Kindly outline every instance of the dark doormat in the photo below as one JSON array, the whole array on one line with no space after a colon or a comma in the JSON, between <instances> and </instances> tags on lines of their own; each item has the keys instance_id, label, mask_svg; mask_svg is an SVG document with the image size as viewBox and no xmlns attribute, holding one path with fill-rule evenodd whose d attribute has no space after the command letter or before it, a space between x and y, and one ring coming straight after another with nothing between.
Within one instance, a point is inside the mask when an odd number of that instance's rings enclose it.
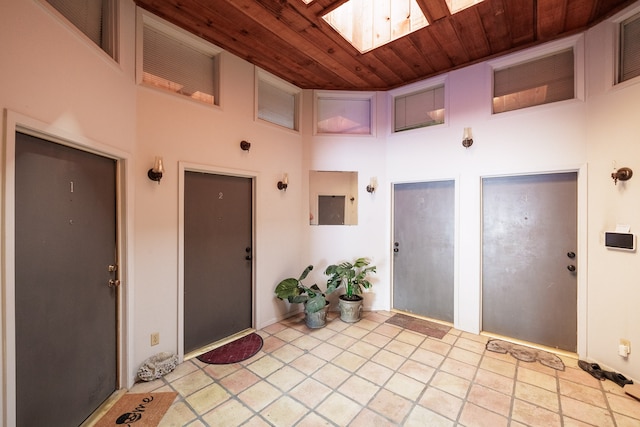
<instances>
[{"instance_id":1,"label":"dark doormat","mask_svg":"<svg viewBox=\"0 0 640 427\"><path fill-rule=\"evenodd\" d=\"M560 371L565 371L565 366L563 362L557 355L541 350L500 340L493 339L488 341L486 348L487 350L504 354L509 353L512 357L525 362L532 362L537 361L544 365Z\"/></svg>"},{"instance_id":2,"label":"dark doormat","mask_svg":"<svg viewBox=\"0 0 640 427\"><path fill-rule=\"evenodd\" d=\"M261 336L255 333L250 334L212 350L197 357L197 359L205 363L214 364L230 364L240 362L253 356L262 348L263 340Z\"/></svg>"},{"instance_id":3,"label":"dark doormat","mask_svg":"<svg viewBox=\"0 0 640 427\"><path fill-rule=\"evenodd\" d=\"M396 314L389 318L385 323L393 324L394 325L435 338L441 339L448 333L451 328L450 327L433 322L401 314Z\"/></svg>"}]
</instances>

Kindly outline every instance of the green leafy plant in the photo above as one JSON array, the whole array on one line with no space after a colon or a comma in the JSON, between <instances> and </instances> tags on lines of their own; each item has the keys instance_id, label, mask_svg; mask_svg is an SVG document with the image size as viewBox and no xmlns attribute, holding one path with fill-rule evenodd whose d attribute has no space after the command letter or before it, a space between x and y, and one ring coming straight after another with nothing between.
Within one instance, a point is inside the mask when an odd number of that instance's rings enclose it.
<instances>
[{"instance_id":1,"label":"green leafy plant","mask_svg":"<svg viewBox=\"0 0 640 427\"><path fill-rule=\"evenodd\" d=\"M287 300L291 303L303 303L305 307L305 312L310 313L318 312L326 307L327 303L325 293L315 284L309 287L305 286L302 282L313 269L313 265L309 265L303 271L299 278L288 278L281 281L275 288L275 296L282 300Z\"/></svg>"},{"instance_id":2,"label":"green leafy plant","mask_svg":"<svg viewBox=\"0 0 640 427\"><path fill-rule=\"evenodd\" d=\"M370 266L370 261L366 258L357 258L353 263L349 262L345 262L338 264L329 265L325 271L325 275L329 276L327 283L327 293L330 293L343 286L345 287L345 293L344 297L348 300L355 300L362 293L363 289L367 289L371 288L372 284L368 279L369 274L376 272L376 266Z\"/></svg>"}]
</instances>

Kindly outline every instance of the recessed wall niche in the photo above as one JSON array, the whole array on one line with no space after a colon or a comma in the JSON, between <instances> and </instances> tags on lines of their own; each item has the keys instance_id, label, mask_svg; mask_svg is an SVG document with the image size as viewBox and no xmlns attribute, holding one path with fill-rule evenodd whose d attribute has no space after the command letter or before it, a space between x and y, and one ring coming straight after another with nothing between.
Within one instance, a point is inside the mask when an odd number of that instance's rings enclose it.
<instances>
[{"instance_id":1,"label":"recessed wall niche","mask_svg":"<svg viewBox=\"0 0 640 427\"><path fill-rule=\"evenodd\" d=\"M350 171L309 171L309 178L309 202L310 210L309 219L311 225L357 225L358 203L358 173Z\"/></svg>"}]
</instances>

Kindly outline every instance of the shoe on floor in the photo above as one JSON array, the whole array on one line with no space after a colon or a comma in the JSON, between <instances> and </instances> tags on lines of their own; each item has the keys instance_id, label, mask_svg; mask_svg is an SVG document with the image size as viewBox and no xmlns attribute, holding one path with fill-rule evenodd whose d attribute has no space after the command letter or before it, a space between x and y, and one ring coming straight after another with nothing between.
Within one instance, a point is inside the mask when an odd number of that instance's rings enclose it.
<instances>
[{"instance_id":1,"label":"shoe on floor","mask_svg":"<svg viewBox=\"0 0 640 427\"><path fill-rule=\"evenodd\" d=\"M606 379L605 375L605 371L602 370L599 365L595 363L591 363L581 360L578 361L578 366L582 369L590 374L595 378L599 380L604 380Z\"/></svg>"},{"instance_id":2,"label":"shoe on floor","mask_svg":"<svg viewBox=\"0 0 640 427\"><path fill-rule=\"evenodd\" d=\"M621 387L623 387L627 384L633 384L633 381L628 379L623 375L622 374L610 371L603 371L604 375L605 378L610 380L614 382L620 386Z\"/></svg>"}]
</instances>

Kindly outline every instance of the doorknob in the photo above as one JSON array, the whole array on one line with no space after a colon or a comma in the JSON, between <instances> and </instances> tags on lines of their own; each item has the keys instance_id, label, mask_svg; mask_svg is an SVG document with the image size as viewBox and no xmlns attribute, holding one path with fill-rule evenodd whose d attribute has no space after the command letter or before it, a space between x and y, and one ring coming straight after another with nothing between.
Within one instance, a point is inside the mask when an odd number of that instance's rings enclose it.
<instances>
[{"instance_id":1,"label":"doorknob","mask_svg":"<svg viewBox=\"0 0 640 427\"><path fill-rule=\"evenodd\" d=\"M571 251L567 253L567 256L572 259L575 258L576 254L573 252Z\"/></svg>"},{"instance_id":2,"label":"doorknob","mask_svg":"<svg viewBox=\"0 0 640 427\"><path fill-rule=\"evenodd\" d=\"M576 268L574 265L568 265L567 268L570 272L575 272Z\"/></svg>"}]
</instances>

